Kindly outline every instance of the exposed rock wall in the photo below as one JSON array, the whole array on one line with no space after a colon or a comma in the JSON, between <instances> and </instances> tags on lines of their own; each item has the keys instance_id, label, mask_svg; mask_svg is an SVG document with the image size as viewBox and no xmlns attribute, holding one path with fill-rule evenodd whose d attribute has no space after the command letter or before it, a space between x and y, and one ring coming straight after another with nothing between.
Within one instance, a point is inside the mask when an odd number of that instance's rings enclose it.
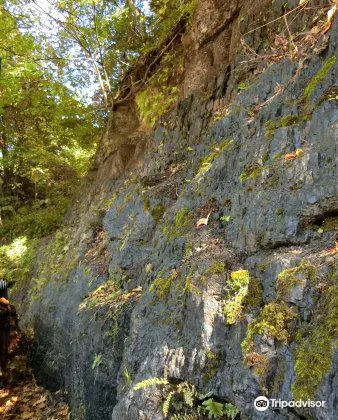
<instances>
[{"instance_id":1,"label":"exposed rock wall","mask_svg":"<svg viewBox=\"0 0 338 420\"><path fill-rule=\"evenodd\" d=\"M216 54L220 62L212 72L212 82L204 94L193 92L205 82L191 83L193 69L187 68L184 100L156 126L153 134L141 128L133 103L117 111L103 140L95 165L61 232L46 241L37 258L31 280L16 296L22 328L34 328L35 338L32 360L38 379L52 388L65 388L68 393L73 419L105 420L163 419L161 388L151 387L134 392L133 386L145 378L168 376L173 383L186 381L195 386L200 395L211 395L219 401L231 402L239 408L243 419L333 419L337 408L337 357L332 341L334 282L334 247L337 210L336 164L337 116L335 105L335 56L337 45L337 31L331 30L327 46L304 64L286 58L270 66L231 102L223 114L217 107L229 87L232 62L229 58L223 70L219 50ZM289 400L297 396L326 400L325 408L270 410L260 413L253 408L254 397L262 395ZM228 19L230 23L243 12L239 2L231 2L226 18L222 15L209 25L219 33L209 38L209 47L216 48L214 39L229 39L228 26L217 28ZM210 214L208 226L196 229L197 220ZM239 290L234 284L234 272L243 277Z\"/></svg>"}]
</instances>

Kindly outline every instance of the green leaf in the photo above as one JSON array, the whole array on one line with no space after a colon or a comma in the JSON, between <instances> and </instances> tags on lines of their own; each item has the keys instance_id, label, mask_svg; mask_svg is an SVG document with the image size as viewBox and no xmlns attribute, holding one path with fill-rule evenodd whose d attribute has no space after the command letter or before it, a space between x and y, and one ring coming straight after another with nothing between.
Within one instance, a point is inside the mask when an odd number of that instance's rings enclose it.
<instances>
[{"instance_id":1,"label":"green leaf","mask_svg":"<svg viewBox=\"0 0 338 420\"><path fill-rule=\"evenodd\" d=\"M205 407L205 410L208 414L208 416L210 419L215 418L220 418L224 413L224 407L222 403L219 403L213 400L213 399L209 399L205 401L201 404Z\"/></svg>"}]
</instances>

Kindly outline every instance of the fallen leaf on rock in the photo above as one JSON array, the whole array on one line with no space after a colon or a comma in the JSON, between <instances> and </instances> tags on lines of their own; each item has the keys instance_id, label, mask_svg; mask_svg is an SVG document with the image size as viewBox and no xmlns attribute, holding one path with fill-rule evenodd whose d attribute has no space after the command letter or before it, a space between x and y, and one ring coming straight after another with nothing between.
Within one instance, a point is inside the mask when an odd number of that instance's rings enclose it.
<instances>
[{"instance_id":1,"label":"fallen leaf on rock","mask_svg":"<svg viewBox=\"0 0 338 420\"><path fill-rule=\"evenodd\" d=\"M199 228L203 226L207 226L208 224L209 218L211 213L209 213L206 218L201 218L197 221L196 228Z\"/></svg>"},{"instance_id":2,"label":"fallen leaf on rock","mask_svg":"<svg viewBox=\"0 0 338 420\"><path fill-rule=\"evenodd\" d=\"M304 153L305 152L301 149L298 149L294 152L289 153L284 156L284 160L286 161L297 158L303 155Z\"/></svg>"}]
</instances>

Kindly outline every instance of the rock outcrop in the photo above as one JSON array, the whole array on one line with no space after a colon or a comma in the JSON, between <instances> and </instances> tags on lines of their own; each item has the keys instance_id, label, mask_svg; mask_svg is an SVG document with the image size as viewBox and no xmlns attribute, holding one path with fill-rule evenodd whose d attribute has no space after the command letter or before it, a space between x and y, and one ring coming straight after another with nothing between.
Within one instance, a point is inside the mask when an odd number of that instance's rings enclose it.
<instances>
[{"instance_id":1,"label":"rock outcrop","mask_svg":"<svg viewBox=\"0 0 338 420\"><path fill-rule=\"evenodd\" d=\"M183 85L182 99L174 110L162 118L153 131L145 129L139 121L133 101L116 109L103 140L95 164L80 195L75 200L64 227L53 237L46 240L36 260L31 281L15 294L22 328L33 328L35 335L32 362L38 379L52 389L63 388L67 390L73 418L91 420L162 419L163 387L155 385L134 390L136 384L148 378L166 378L173 387L185 382L195 387L197 405L207 398L237 406L241 419L333 419L337 410L337 353L333 343L337 289L335 270L335 230L337 226L336 145L337 135L335 98L337 31L330 30L316 53L301 60L285 57L264 68L261 63L251 71L248 84L237 86L242 76L236 53L236 31L240 25L256 24L261 17L248 13L240 1L224 2L215 1L203 6L204 22L199 11L188 39L183 40L192 54ZM259 395L286 400L299 399L326 400L323 408L291 408L256 411L252 402ZM263 27L249 42L258 52L265 35ZM208 225L196 228L197 220L209 216ZM213 21L212 14L216 3L221 5ZM199 64L205 58L212 68ZM266 3L260 1L262 14Z\"/></svg>"}]
</instances>

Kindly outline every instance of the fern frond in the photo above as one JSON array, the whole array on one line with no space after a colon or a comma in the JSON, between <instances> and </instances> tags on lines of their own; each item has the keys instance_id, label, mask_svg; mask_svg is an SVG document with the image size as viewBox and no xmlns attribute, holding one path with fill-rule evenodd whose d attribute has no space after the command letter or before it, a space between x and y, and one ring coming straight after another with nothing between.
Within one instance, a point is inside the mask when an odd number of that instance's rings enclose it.
<instances>
[{"instance_id":1,"label":"fern frond","mask_svg":"<svg viewBox=\"0 0 338 420\"><path fill-rule=\"evenodd\" d=\"M189 384L188 382L184 382L181 388L181 392L184 401L187 406L192 407L193 405L196 394L194 386Z\"/></svg>"},{"instance_id":2,"label":"fern frond","mask_svg":"<svg viewBox=\"0 0 338 420\"><path fill-rule=\"evenodd\" d=\"M234 420L234 419L239 412L240 412L238 408L231 403L227 403L224 405L225 411L225 412L229 420Z\"/></svg>"},{"instance_id":3,"label":"fern frond","mask_svg":"<svg viewBox=\"0 0 338 420\"><path fill-rule=\"evenodd\" d=\"M194 414L189 414L181 413L183 414L177 413L179 414L175 414L170 417L170 420L198 420L200 417L198 415Z\"/></svg>"},{"instance_id":4,"label":"fern frond","mask_svg":"<svg viewBox=\"0 0 338 420\"><path fill-rule=\"evenodd\" d=\"M162 385L169 385L169 381L163 378L155 377L151 378L149 378L138 383L133 387L133 390L137 390L149 387L149 386Z\"/></svg>"},{"instance_id":5,"label":"fern frond","mask_svg":"<svg viewBox=\"0 0 338 420\"><path fill-rule=\"evenodd\" d=\"M175 393L175 391L171 391L167 396L164 402L162 410L165 417L167 417L169 411L172 398Z\"/></svg>"}]
</instances>

